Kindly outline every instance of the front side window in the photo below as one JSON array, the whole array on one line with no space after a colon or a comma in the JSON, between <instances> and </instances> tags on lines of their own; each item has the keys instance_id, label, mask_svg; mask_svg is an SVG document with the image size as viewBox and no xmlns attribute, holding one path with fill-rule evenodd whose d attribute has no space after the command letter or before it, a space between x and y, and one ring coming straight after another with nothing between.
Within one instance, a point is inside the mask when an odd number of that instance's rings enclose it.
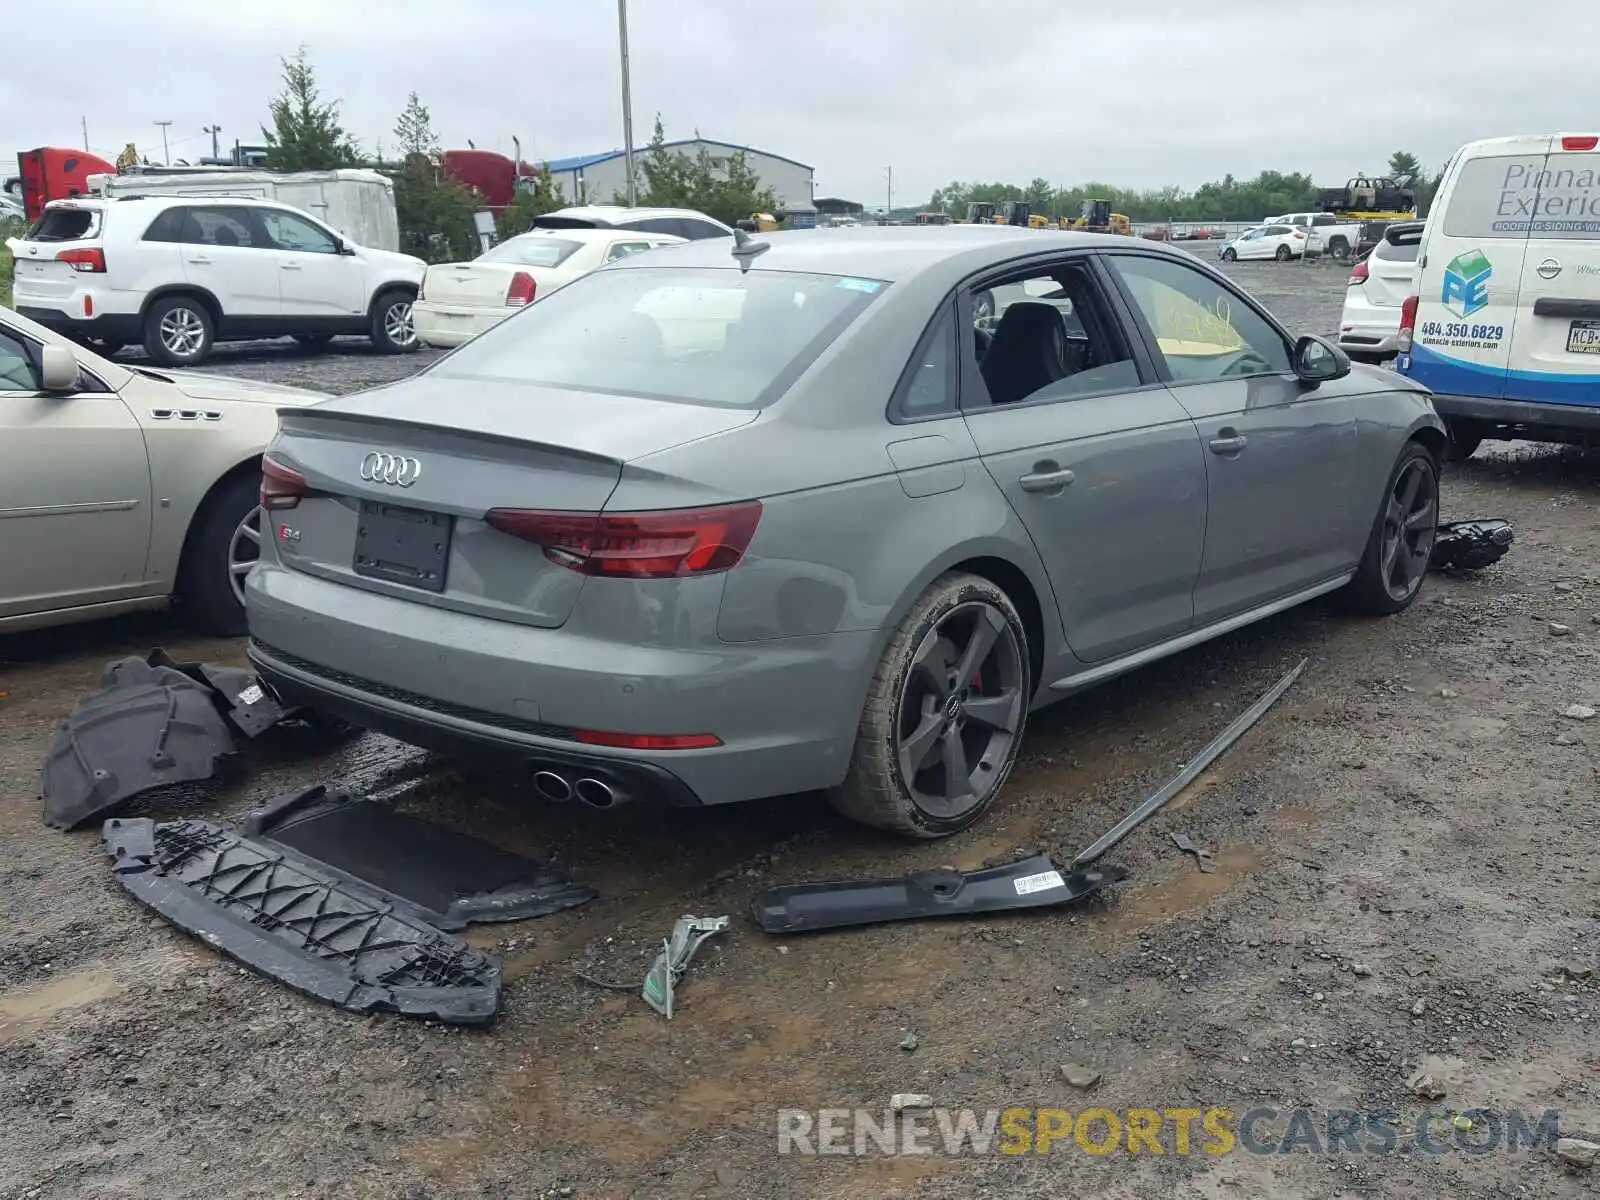
<instances>
[{"instance_id":1,"label":"front side window","mask_svg":"<svg viewBox=\"0 0 1600 1200\"><path fill-rule=\"evenodd\" d=\"M297 252L324 254L337 254L339 244L329 233L311 222L293 214L277 210L263 209L259 214L268 235L278 249Z\"/></svg>"},{"instance_id":2,"label":"front side window","mask_svg":"<svg viewBox=\"0 0 1600 1200\"><path fill-rule=\"evenodd\" d=\"M1290 348L1278 331L1245 301L1205 273L1178 262L1146 256L1116 254L1107 258L1151 332L1175 384L1290 372Z\"/></svg>"},{"instance_id":3,"label":"front side window","mask_svg":"<svg viewBox=\"0 0 1600 1200\"><path fill-rule=\"evenodd\" d=\"M496 380L717 406L756 408L771 402L889 286L881 280L772 271L741 272L737 269L637 267L594 272L552 293L443 358L427 372L447 378Z\"/></svg>"},{"instance_id":4,"label":"front side window","mask_svg":"<svg viewBox=\"0 0 1600 1200\"><path fill-rule=\"evenodd\" d=\"M0 393L9 392L33 393L40 390L40 377L33 356L29 354L27 342L0 327Z\"/></svg>"}]
</instances>

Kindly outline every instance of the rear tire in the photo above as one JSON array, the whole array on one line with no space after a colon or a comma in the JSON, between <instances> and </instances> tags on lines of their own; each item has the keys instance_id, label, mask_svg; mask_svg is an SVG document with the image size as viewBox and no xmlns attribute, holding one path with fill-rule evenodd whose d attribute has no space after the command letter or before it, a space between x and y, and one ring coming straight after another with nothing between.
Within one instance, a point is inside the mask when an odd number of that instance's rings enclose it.
<instances>
[{"instance_id":1,"label":"rear tire","mask_svg":"<svg viewBox=\"0 0 1600 1200\"><path fill-rule=\"evenodd\" d=\"M1329 242L1328 253L1337 260L1344 261L1350 257L1350 244L1344 237L1335 237Z\"/></svg>"},{"instance_id":2,"label":"rear tire","mask_svg":"<svg viewBox=\"0 0 1600 1200\"><path fill-rule=\"evenodd\" d=\"M224 483L210 496L196 517L187 541L179 582L179 603L187 622L209 634L226 637L239 636L247 631L245 609L236 585L242 585L244 572L235 570L234 563L244 561L242 551L251 540L243 531L253 518L255 522L255 555L259 555L260 517L258 512L260 477L246 471Z\"/></svg>"},{"instance_id":3,"label":"rear tire","mask_svg":"<svg viewBox=\"0 0 1600 1200\"><path fill-rule=\"evenodd\" d=\"M192 295L177 295L160 298L150 307L145 316L143 344L147 354L159 364L171 367L195 366L209 359L214 345L215 323L204 303Z\"/></svg>"},{"instance_id":4,"label":"rear tire","mask_svg":"<svg viewBox=\"0 0 1600 1200\"><path fill-rule=\"evenodd\" d=\"M937 579L917 601L885 646L867 696L845 782L829 793L830 802L843 816L916 839L936 839L967 829L987 811L1006 782L1020 746L1033 689L1026 630L1014 604L1001 588L979 576L951 571Z\"/></svg>"},{"instance_id":5,"label":"rear tire","mask_svg":"<svg viewBox=\"0 0 1600 1200\"><path fill-rule=\"evenodd\" d=\"M1418 441L1408 441L1392 469L1358 571L1342 593L1349 607L1375 615L1392 615L1412 605L1424 582L1437 531L1439 511L1438 467L1432 453Z\"/></svg>"},{"instance_id":6,"label":"rear tire","mask_svg":"<svg viewBox=\"0 0 1600 1200\"><path fill-rule=\"evenodd\" d=\"M1293 256L1293 252L1288 245L1280 245L1275 252L1274 256L1277 261L1284 262L1289 261Z\"/></svg>"},{"instance_id":7,"label":"rear tire","mask_svg":"<svg viewBox=\"0 0 1600 1200\"><path fill-rule=\"evenodd\" d=\"M1227 248L1222 251L1221 256L1222 261L1230 263L1237 261L1237 252L1231 248Z\"/></svg>"},{"instance_id":8,"label":"rear tire","mask_svg":"<svg viewBox=\"0 0 1600 1200\"><path fill-rule=\"evenodd\" d=\"M413 293L398 289L390 289L381 293L374 302L371 316L370 337L373 344L380 352L392 354L408 353L419 348L412 319Z\"/></svg>"},{"instance_id":9,"label":"rear tire","mask_svg":"<svg viewBox=\"0 0 1600 1200\"><path fill-rule=\"evenodd\" d=\"M1445 460L1452 463L1464 461L1472 456L1485 437L1475 422L1448 419L1446 423L1449 439L1445 454Z\"/></svg>"}]
</instances>

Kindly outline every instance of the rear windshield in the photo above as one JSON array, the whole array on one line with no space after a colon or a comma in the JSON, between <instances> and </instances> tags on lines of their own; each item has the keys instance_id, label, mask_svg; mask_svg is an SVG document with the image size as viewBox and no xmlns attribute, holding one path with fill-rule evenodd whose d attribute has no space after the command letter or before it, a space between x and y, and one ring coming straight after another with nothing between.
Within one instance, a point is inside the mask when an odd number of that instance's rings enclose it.
<instances>
[{"instance_id":1,"label":"rear windshield","mask_svg":"<svg viewBox=\"0 0 1600 1200\"><path fill-rule=\"evenodd\" d=\"M697 404L746 408L761 407L775 400L888 285L880 280L769 271L744 272L733 268L642 268L598 271L550 294L441 359L429 372L447 378L512 381Z\"/></svg>"},{"instance_id":2,"label":"rear windshield","mask_svg":"<svg viewBox=\"0 0 1600 1200\"><path fill-rule=\"evenodd\" d=\"M1375 256L1386 261L1413 262L1417 260L1420 246L1421 228L1415 227L1402 230L1388 230L1375 248Z\"/></svg>"},{"instance_id":3,"label":"rear windshield","mask_svg":"<svg viewBox=\"0 0 1600 1200\"><path fill-rule=\"evenodd\" d=\"M1600 155L1556 153L1549 156L1531 155L1472 158L1463 164L1447 202L1444 229L1446 236L1479 239L1529 237L1585 240L1600 239Z\"/></svg>"},{"instance_id":4,"label":"rear windshield","mask_svg":"<svg viewBox=\"0 0 1600 1200\"><path fill-rule=\"evenodd\" d=\"M582 247L581 242L542 237L528 238L515 237L492 248L480 256L478 261L548 268L558 266Z\"/></svg>"},{"instance_id":5,"label":"rear windshield","mask_svg":"<svg viewBox=\"0 0 1600 1200\"><path fill-rule=\"evenodd\" d=\"M44 242L75 241L98 236L101 220L101 209L88 207L47 207L25 236L25 240Z\"/></svg>"}]
</instances>

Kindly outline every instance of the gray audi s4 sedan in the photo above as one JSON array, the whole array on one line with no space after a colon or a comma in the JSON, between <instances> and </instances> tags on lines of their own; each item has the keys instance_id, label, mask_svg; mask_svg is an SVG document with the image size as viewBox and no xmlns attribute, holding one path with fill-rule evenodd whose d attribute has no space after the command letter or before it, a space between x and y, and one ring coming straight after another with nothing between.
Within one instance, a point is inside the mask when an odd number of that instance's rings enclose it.
<instances>
[{"instance_id":1,"label":"gray audi s4 sedan","mask_svg":"<svg viewBox=\"0 0 1600 1200\"><path fill-rule=\"evenodd\" d=\"M543 796L605 806L635 797L699 806L822 788L848 816L919 838L963 830L995 801L1016 758L1029 712L1087 686L1332 591L1379 615L1407 608L1421 588L1435 534L1444 430L1426 391L1389 372L1355 365L1323 339L1293 336L1229 280L1178 249L1112 236L954 225L943 227L805 231L691 243L626 258L543 298L406 381L306 408L286 408L263 467L264 546L246 585L251 660L279 693L412 743L524 773Z\"/></svg>"}]
</instances>

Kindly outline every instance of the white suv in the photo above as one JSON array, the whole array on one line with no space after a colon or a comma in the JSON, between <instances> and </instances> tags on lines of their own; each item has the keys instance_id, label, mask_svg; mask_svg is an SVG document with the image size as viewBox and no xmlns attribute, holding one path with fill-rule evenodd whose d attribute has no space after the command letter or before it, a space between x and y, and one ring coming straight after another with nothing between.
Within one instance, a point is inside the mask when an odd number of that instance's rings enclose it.
<instances>
[{"instance_id":1,"label":"white suv","mask_svg":"<svg viewBox=\"0 0 1600 1200\"><path fill-rule=\"evenodd\" d=\"M566 208L535 218L532 226L536 229L584 228L608 228L636 232L662 234L692 240L733 236L733 229L702 212L687 209L630 207L611 205L590 205Z\"/></svg>"},{"instance_id":2,"label":"white suv","mask_svg":"<svg viewBox=\"0 0 1600 1200\"><path fill-rule=\"evenodd\" d=\"M279 203L241 197L133 197L52 201L24 236L6 241L15 258L14 305L18 313L109 355L131 343L142 343L148 355L165 366L192 366L207 360L216 341L292 336L312 349L341 334L367 335L380 350L396 353L417 348L410 311L426 266L419 258L355 245L307 213Z\"/></svg>"}]
</instances>

